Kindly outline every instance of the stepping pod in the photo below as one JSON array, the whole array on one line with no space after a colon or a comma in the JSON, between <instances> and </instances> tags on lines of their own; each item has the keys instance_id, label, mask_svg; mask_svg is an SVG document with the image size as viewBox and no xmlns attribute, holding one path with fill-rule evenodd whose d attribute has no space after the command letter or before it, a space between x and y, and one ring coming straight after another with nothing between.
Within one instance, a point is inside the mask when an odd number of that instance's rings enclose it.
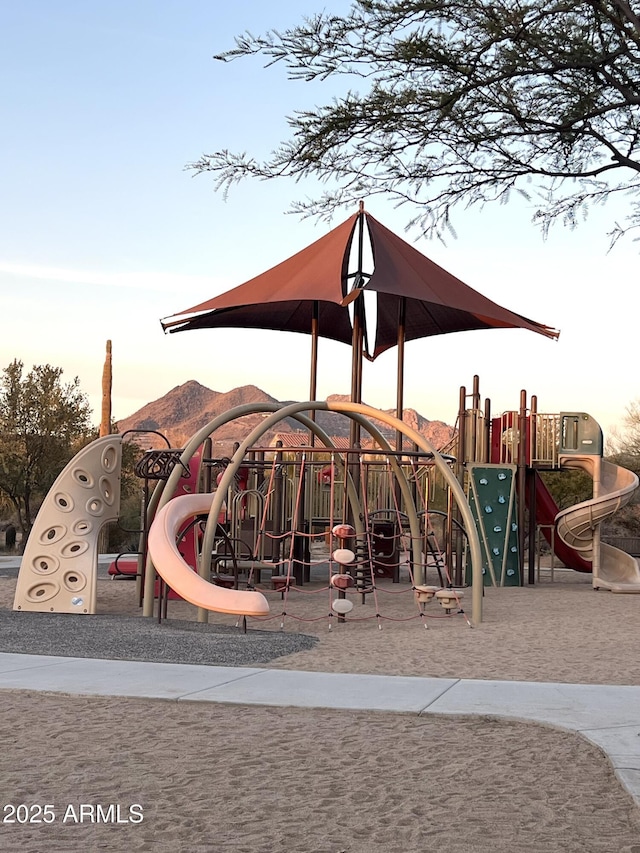
<instances>
[{"instance_id":1,"label":"stepping pod","mask_svg":"<svg viewBox=\"0 0 640 853\"><path fill-rule=\"evenodd\" d=\"M464 596L464 590L444 589L440 589L435 593L435 597L443 608L448 613L457 608L461 600Z\"/></svg>"}]
</instances>

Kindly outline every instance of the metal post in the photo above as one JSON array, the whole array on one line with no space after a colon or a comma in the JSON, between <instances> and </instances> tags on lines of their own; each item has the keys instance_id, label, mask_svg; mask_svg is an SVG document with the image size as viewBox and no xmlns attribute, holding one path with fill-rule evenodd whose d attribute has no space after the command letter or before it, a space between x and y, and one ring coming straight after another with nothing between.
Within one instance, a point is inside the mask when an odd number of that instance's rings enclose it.
<instances>
[{"instance_id":1,"label":"metal post","mask_svg":"<svg viewBox=\"0 0 640 853\"><path fill-rule=\"evenodd\" d=\"M213 445L211 437L208 437L203 444L202 456L203 474L203 491L209 494L212 490L212 470L211 465L213 450Z\"/></svg>"},{"instance_id":2,"label":"metal post","mask_svg":"<svg viewBox=\"0 0 640 853\"><path fill-rule=\"evenodd\" d=\"M528 531L529 541L528 564L528 583L532 585L535 581L536 546L537 542L536 530L537 516L537 500L536 481L537 473L533 467L537 457L536 446L537 442L536 431L537 396L532 394L529 419L529 457L528 461L530 466L529 475L529 522Z\"/></svg>"},{"instance_id":3,"label":"metal post","mask_svg":"<svg viewBox=\"0 0 640 853\"><path fill-rule=\"evenodd\" d=\"M480 461L478 458L478 418L480 406L479 376L474 374L473 381L472 401L471 412L470 456L470 461L475 462Z\"/></svg>"},{"instance_id":4,"label":"metal post","mask_svg":"<svg viewBox=\"0 0 640 853\"><path fill-rule=\"evenodd\" d=\"M398 308L397 356L397 386L396 409L396 417L401 421L403 420L404 400L404 356L406 313L406 300L403 296L399 301ZM396 451L402 452L402 444L403 434L399 429L396 433Z\"/></svg>"},{"instance_id":5,"label":"metal post","mask_svg":"<svg viewBox=\"0 0 640 853\"><path fill-rule=\"evenodd\" d=\"M358 250L357 271L353 286L361 289L353 304L352 361L351 394L351 402L360 404L362 399L363 346L365 329L365 317L364 294L362 289L363 275L364 227L365 223L364 204L360 202L358 218ZM353 420L350 429L350 442L352 447L358 445L360 441L360 425Z\"/></svg>"},{"instance_id":6,"label":"metal post","mask_svg":"<svg viewBox=\"0 0 640 853\"><path fill-rule=\"evenodd\" d=\"M303 534L310 531L305 529L305 509L306 475L305 454L297 454L296 459L299 481L296 489L302 498L293 509L292 516L292 529L291 534L293 538L292 548L293 562L293 574L298 585L303 585L305 581L310 581L310 567L308 567L308 554L307 550L308 540L306 536L297 534Z\"/></svg>"},{"instance_id":7,"label":"metal post","mask_svg":"<svg viewBox=\"0 0 640 853\"><path fill-rule=\"evenodd\" d=\"M311 361L310 390L309 399L314 402L317 397L317 376L318 354L319 322L319 302L314 299L312 312L311 333ZM310 430L310 444L313 448L315 444L315 433ZM309 414L310 420L315 421L317 411L313 410Z\"/></svg>"},{"instance_id":8,"label":"metal post","mask_svg":"<svg viewBox=\"0 0 640 853\"><path fill-rule=\"evenodd\" d=\"M517 466L518 519L519 562L522 569L520 575L521 585L524 585L523 569L524 565L524 536L526 511L526 460L527 402L527 395L526 390L521 390L520 397L520 407L518 421ZM536 570L529 566L529 583L533 583L532 574Z\"/></svg>"},{"instance_id":9,"label":"metal post","mask_svg":"<svg viewBox=\"0 0 640 853\"><path fill-rule=\"evenodd\" d=\"M447 516L446 555L447 565L452 566L454 561L453 557L455 548L455 577L454 582L457 586L463 583L462 573L462 543L459 536L454 535L454 528L453 523L454 515L459 516L457 505L454 500L450 489L448 495ZM466 387L461 385L459 393L458 430L458 446L457 459L455 465L455 476L461 487L464 488L464 476L466 453Z\"/></svg>"},{"instance_id":10,"label":"metal post","mask_svg":"<svg viewBox=\"0 0 640 853\"><path fill-rule=\"evenodd\" d=\"M275 471L273 481L272 524L272 531L273 535L272 544L272 562L279 565L281 558L281 541L280 536L282 529L283 485L283 478L282 467L283 455L281 450L277 450L275 458ZM282 448L283 444L281 440L276 441L276 448Z\"/></svg>"},{"instance_id":11,"label":"metal post","mask_svg":"<svg viewBox=\"0 0 640 853\"><path fill-rule=\"evenodd\" d=\"M458 429L458 446L456 468L458 481L461 482L461 477L460 473L465 461L466 429L466 388L461 385L459 396Z\"/></svg>"},{"instance_id":12,"label":"metal post","mask_svg":"<svg viewBox=\"0 0 640 853\"><path fill-rule=\"evenodd\" d=\"M489 398L486 398L484 408L483 448L483 454L484 456L483 461L490 462L491 458L491 402Z\"/></svg>"}]
</instances>

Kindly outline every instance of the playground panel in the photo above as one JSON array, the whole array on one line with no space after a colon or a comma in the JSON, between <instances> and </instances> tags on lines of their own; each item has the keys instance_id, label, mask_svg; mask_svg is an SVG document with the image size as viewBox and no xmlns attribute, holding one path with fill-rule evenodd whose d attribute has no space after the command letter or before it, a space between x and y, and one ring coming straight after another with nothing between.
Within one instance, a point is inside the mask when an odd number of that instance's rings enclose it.
<instances>
[{"instance_id":1,"label":"playground panel","mask_svg":"<svg viewBox=\"0 0 640 853\"><path fill-rule=\"evenodd\" d=\"M483 581L485 586L520 586L520 574L515 484L516 465L486 465L473 463L468 466L470 484L469 495L469 502L479 532L483 556Z\"/></svg>"}]
</instances>

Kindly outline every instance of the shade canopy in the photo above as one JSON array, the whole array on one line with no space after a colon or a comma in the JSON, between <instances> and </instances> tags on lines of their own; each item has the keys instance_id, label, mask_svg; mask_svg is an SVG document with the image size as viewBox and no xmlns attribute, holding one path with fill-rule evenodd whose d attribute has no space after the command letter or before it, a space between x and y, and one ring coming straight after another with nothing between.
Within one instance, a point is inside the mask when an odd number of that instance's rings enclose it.
<instances>
[{"instance_id":1,"label":"shade canopy","mask_svg":"<svg viewBox=\"0 0 640 853\"><path fill-rule=\"evenodd\" d=\"M162 322L163 327L173 332L204 328L254 328L296 332L311 334L314 315L323 336L348 344L352 342L352 329L348 309L341 304L345 296L350 249L358 214L354 214L349 219L309 246L281 263L244 283L220 295L174 315L175 319Z\"/></svg>"},{"instance_id":2,"label":"shade canopy","mask_svg":"<svg viewBox=\"0 0 640 853\"><path fill-rule=\"evenodd\" d=\"M354 338L349 304L366 292L375 292L375 339L367 356L373 359L398 343L399 318L402 310L404 341L459 331L494 328L522 328L556 339L558 331L500 306L473 289L432 261L362 209L311 245L274 267L225 293L183 311L162 322L163 327L173 332L205 328L256 328L312 334L350 344ZM355 231L358 224L370 242L373 271L367 274L362 268L351 274L349 268ZM364 318L364 340L368 340L366 312L362 311Z\"/></svg>"},{"instance_id":3,"label":"shade canopy","mask_svg":"<svg viewBox=\"0 0 640 853\"><path fill-rule=\"evenodd\" d=\"M374 262L374 272L364 289L377 293L376 330L372 355L373 359L397 343L399 303L405 299L404 337L406 341L453 332L494 328L524 328L551 338L558 338L558 331L502 307L473 289L432 261L368 214L367 223L371 239Z\"/></svg>"}]
</instances>

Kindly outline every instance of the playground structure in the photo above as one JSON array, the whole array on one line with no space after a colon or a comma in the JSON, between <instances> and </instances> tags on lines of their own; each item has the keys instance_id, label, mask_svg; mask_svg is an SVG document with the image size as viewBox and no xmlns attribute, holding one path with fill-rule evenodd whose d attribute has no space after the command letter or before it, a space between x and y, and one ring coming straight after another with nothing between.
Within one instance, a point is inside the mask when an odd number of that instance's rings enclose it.
<instances>
[{"instance_id":1,"label":"playground structure","mask_svg":"<svg viewBox=\"0 0 640 853\"><path fill-rule=\"evenodd\" d=\"M638 484L636 475L602 459L602 434L599 425L586 413L539 414L535 396L529 407L522 391L520 409L492 418L488 400L481 409L477 377L468 407L466 389L461 389L457 437L451 447L439 454L421 435L388 414L357 403L318 402L246 405L226 413L199 430L183 449L144 453L140 470L157 484L148 496L139 557L127 565L136 577L144 617L166 614L166 598L155 574L178 595L198 607L198 621L206 621L211 610L261 620L272 610L292 611L294 596L319 585L333 623L350 621L354 601L374 602L372 618L383 619L380 595L407 590L414 617L426 624L429 602L439 602L446 614L464 613L461 603L465 586L471 587L471 623L481 623L483 586L522 586L528 533L528 583L535 583L536 548L542 532L566 567L592 573L592 587L618 593L640 592L640 572L634 557L601 542L600 524L630 499ZM96 613L98 532L118 516L121 437L114 434L93 442L68 464L45 499L24 553L13 609L71 613ZM593 498L559 512L539 475L542 470L586 469L593 479ZM262 423L242 441L230 461L210 458L210 441L217 428L256 411L264 414ZM338 411L371 436L371 442L340 449L310 416L317 410ZM305 432L296 450L261 446L262 436L282 419L294 417ZM400 431L405 439L401 450L392 449L378 424Z\"/></svg>"},{"instance_id":2,"label":"playground structure","mask_svg":"<svg viewBox=\"0 0 640 853\"><path fill-rule=\"evenodd\" d=\"M198 607L198 621L206 622L211 611L258 619L269 619L270 601L278 602L283 624L293 597L316 585L328 598L324 613L342 623L354 618L353 600L374 604L372 618L383 619L380 596L406 591L416 617L426 625L430 602L439 602L446 615L463 614L464 587L471 588L471 622L481 623L484 586L518 586L524 583L525 543L528 534L528 583L533 583L539 529L566 566L593 573L593 586L617 592L640 592L640 574L634 559L601 543L601 522L629 500L638 483L636 476L602 460L602 433L591 417L581 413L542 414L521 395L520 410L491 419L489 400L481 411L477 376L468 408L466 389L461 389L457 439L441 453L403 421L404 345L409 340L474 329L524 329L554 340L560 332L496 304L430 260L371 216L360 202L359 211L308 247L241 285L162 321L163 328L173 332L231 327L275 329L309 334L312 340L309 403L241 405L199 429L183 449L164 448L144 454L136 469L144 481L144 511L138 557L115 561L114 575L133 577L144 617L166 616L169 597L181 597ZM87 614L96 612L98 535L102 526L118 518L122 437L105 435L83 450L63 471L44 501L23 555L13 609ZM316 402L318 337L327 337L351 346L351 402ZM362 404L363 358L374 358L393 346L398 351L396 417ZM585 467L593 477L594 491L590 500L560 514L540 476L542 470ZM240 444L230 460L213 459L211 449L216 430L248 414L260 414L264 419ZM266 433L287 417L299 421L301 439L294 452L261 446ZM337 412L349 421L349 447L343 448L319 427L314 414L322 410ZM104 388L110 389L110 348ZM395 434L393 447L380 424ZM102 422L110 428L109 410Z\"/></svg>"},{"instance_id":3,"label":"playground structure","mask_svg":"<svg viewBox=\"0 0 640 853\"><path fill-rule=\"evenodd\" d=\"M603 437L601 428L591 416L583 412L539 413L537 407L537 397L532 397L528 408L526 392L521 391L520 408L492 419L489 400L481 411L477 377L475 377L471 409L460 408L461 425L459 439L459 458L471 468L469 461L488 460L494 465L512 464L517 481L520 566L524 565L525 537L529 542L528 582L533 584L539 531L547 539L553 552L567 568L592 573L593 589L605 589L618 593L640 593L640 571L636 560L624 551L601 542L601 524L629 502L638 486L638 478L634 473L603 459ZM563 510L558 508L540 476L540 471L585 470L593 481L593 497ZM528 531L525 531L525 516L528 520Z\"/></svg>"},{"instance_id":4,"label":"playground structure","mask_svg":"<svg viewBox=\"0 0 640 853\"><path fill-rule=\"evenodd\" d=\"M368 479L363 476L363 453L359 447L343 455L338 453L330 438L303 412L325 409L344 413L370 433L385 458L385 465L394 474L393 487L387 489L387 501L393 495L394 504L382 509L394 516L393 531L389 538L395 550L403 532L403 517L409 532L409 569L413 589L425 588L427 563L423 561L422 543L424 538L408 479L384 436L364 415L385 422L406 435L440 472L446 481L465 521L472 528L472 518L462 490L447 462L422 435L386 413L355 403L306 402L277 407L268 405L239 407L203 428L188 443L181 458L183 464L206 437L228 421L259 410L272 412L240 445L223 474L212 500L204 535L199 572L206 577L210 571L210 555L215 554L215 538L221 510L226 497L232 495L232 484L250 449L274 425L286 417L294 417L322 443L324 453L330 451L332 455L329 470L340 467L342 487L341 520L352 518L355 543L354 559L358 557L351 579L356 591L364 598L368 592L376 593L374 548L371 526L372 513L367 508ZM305 501L309 496L304 482L314 483L314 477L305 480L304 453L300 465L296 466L297 482L294 490L296 498L288 513L290 530L283 535L289 538L289 553L283 562L280 558L281 533L272 531L271 540L275 545L270 568L286 564L286 575L272 575L272 582L278 577L278 588L288 592L294 584L303 584L308 577L308 562L300 552L305 540L315 535L307 531L314 522L329 522L330 537L333 538L333 522L339 520L335 507L336 492L333 488L328 517L314 517ZM481 622L482 595L480 585L480 552L477 534L472 530L469 540L474 588L472 608L474 621ZM153 615L153 576L155 559L152 547L145 574L144 615ZM265 514L253 544L250 579L255 567L259 572L270 566L259 559L259 545L265 539ZM180 474L176 471L172 473L158 502L159 510L171 499L172 488ZM166 580L182 586L176 571L170 571ZM207 609L199 608L199 620L207 621ZM339 585L339 598L344 598L346 585ZM399 508L398 495L404 500L405 513ZM162 557L166 551L163 546L155 555ZM452 610L449 593L446 610ZM313 454L315 447L312 443L307 450ZM458 604L464 593L460 591L457 595ZM399 574L399 564L394 567L394 574ZM163 570L158 563L155 567L163 575ZM339 613L343 607L332 605ZM242 492L240 501L249 497ZM189 569L183 564L181 573ZM345 563L335 560L341 568ZM179 569L174 562L171 569ZM440 574L440 563L435 566ZM352 463L348 456L356 457Z\"/></svg>"}]
</instances>

